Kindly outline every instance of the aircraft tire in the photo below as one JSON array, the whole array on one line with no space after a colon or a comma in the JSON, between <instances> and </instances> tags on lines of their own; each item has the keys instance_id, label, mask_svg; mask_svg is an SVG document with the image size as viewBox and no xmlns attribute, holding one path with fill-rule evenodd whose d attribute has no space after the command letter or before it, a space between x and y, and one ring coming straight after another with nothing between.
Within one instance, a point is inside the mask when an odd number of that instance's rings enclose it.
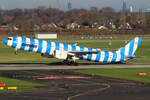
<instances>
[{"instance_id":1,"label":"aircraft tire","mask_svg":"<svg viewBox=\"0 0 150 100\"><path fill-rule=\"evenodd\" d=\"M16 50L15 52L14 52L16 56L18 53Z\"/></svg>"},{"instance_id":2,"label":"aircraft tire","mask_svg":"<svg viewBox=\"0 0 150 100\"><path fill-rule=\"evenodd\" d=\"M71 61L71 65L78 66L78 63L73 61Z\"/></svg>"},{"instance_id":3,"label":"aircraft tire","mask_svg":"<svg viewBox=\"0 0 150 100\"><path fill-rule=\"evenodd\" d=\"M67 65L72 65L72 63L71 62L67 62Z\"/></svg>"}]
</instances>

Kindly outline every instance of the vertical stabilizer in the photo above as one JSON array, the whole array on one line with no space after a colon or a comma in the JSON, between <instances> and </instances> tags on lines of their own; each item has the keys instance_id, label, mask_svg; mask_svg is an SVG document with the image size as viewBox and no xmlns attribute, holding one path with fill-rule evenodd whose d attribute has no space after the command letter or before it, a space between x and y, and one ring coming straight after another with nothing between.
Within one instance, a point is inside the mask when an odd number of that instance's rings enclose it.
<instances>
[{"instance_id":1,"label":"vertical stabilizer","mask_svg":"<svg viewBox=\"0 0 150 100\"><path fill-rule=\"evenodd\" d=\"M128 57L133 57L134 54L140 44L142 40L142 38L140 37L136 37L128 43L125 47L123 47L117 51L120 51L120 53Z\"/></svg>"}]
</instances>

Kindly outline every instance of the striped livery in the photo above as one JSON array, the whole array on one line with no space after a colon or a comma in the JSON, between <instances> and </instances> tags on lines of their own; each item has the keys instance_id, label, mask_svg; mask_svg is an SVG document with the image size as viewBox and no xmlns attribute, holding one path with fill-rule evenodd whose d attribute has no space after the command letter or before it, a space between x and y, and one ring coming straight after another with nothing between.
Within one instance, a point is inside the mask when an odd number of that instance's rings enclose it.
<instances>
[{"instance_id":1,"label":"striped livery","mask_svg":"<svg viewBox=\"0 0 150 100\"><path fill-rule=\"evenodd\" d=\"M88 48L80 46L66 44L55 42L46 41L42 40L32 39L34 38L18 37L10 37L2 41L7 45L10 46L19 50L23 50L33 52L35 52L48 55L53 55L55 51L62 51L59 53L67 53L68 56L70 53L71 52L82 52L80 53L89 52L93 52L95 51L99 53L86 54L82 55L83 54L76 56L74 53L74 56L78 59L93 61L98 62L108 63L119 62L123 61L128 60L133 57L135 52L137 48L140 44L142 40L142 38L138 37L134 38L134 40L133 40L124 47L121 48L117 51L112 52L110 51L103 51L99 49ZM64 59L66 59L65 57Z\"/></svg>"}]
</instances>

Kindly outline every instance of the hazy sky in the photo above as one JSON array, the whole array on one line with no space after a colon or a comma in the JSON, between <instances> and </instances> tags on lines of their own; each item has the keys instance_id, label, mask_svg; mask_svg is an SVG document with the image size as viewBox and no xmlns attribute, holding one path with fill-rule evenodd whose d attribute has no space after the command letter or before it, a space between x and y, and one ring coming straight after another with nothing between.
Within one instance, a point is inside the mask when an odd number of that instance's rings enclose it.
<instances>
[{"instance_id":1,"label":"hazy sky","mask_svg":"<svg viewBox=\"0 0 150 100\"><path fill-rule=\"evenodd\" d=\"M34 8L40 5L42 5L47 7L51 6L49 7L56 7L56 0L0 0L0 6L5 9L22 8ZM101 8L108 6L110 6L114 8L118 11L120 11L120 10L122 6L123 0L70 0L72 4L72 8L84 8L88 9L93 6L95 6L100 9ZM134 11L136 11L140 8L150 8L150 0L126 0L128 8L130 5L134 6ZM60 9L62 10L66 10L67 8L67 1L69 0L59 0L60 5Z\"/></svg>"}]
</instances>

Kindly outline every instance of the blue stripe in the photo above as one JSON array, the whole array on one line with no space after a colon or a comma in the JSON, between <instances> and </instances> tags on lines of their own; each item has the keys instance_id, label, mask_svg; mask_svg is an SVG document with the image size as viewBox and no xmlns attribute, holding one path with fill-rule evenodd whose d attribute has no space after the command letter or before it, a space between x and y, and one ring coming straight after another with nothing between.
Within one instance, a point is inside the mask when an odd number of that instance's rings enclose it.
<instances>
[{"instance_id":1,"label":"blue stripe","mask_svg":"<svg viewBox=\"0 0 150 100\"><path fill-rule=\"evenodd\" d=\"M64 44L64 51L68 51L68 44Z\"/></svg>"},{"instance_id":2,"label":"blue stripe","mask_svg":"<svg viewBox=\"0 0 150 100\"><path fill-rule=\"evenodd\" d=\"M14 48L16 48L18 41L17 37L13 37L13 41L12 46Z\"/></svg>"},{"instance_id":3,"label":"blue stripe","mask_svg":"<svg viewBox=\"0 0 150 100\"><path fill-rule=\"evenodd\" d=\"M93 49L92 48L88 48L88 51L92 51Z\"/></svg>"},{"instance_id":4,"label":"blue stripe","mask_svg":"<svg viewBox=\"0 0 150 100\"><path fill-rule=\"evenodd\" d=\"M135 40L133 40L130 42L129 53L129 57L133 56L133 52L134 44Z\"/></svg>"},{"instance_id":5,"label":"blue stripe","mask_svg":"<svg viewBox=\"0 0 150 100\"><path fill-rule=\"evenodd\" d=\"M96 56L96 60L94 61L99 62L101 57L101 52L99 52Z\"/></svg>"},{"instance_id":6,"label":"blue stripe","mask_svg":"<svg viewBox=\"0 0 150 100\"><path fill-rule=\"evenodd\" d=\"M88 55L87 60L91 61L92 57L92 55Z\"/></svg>"},{"instance_id":7,"label":"blue stripe","mask_svg":"<svg viewBox=\"0 0 150 100\"><path fill-rule=\"evenodd\" d=\"M84 58L84 56L80 56L79 59L83 60Z\"/></svg>"},{"instance_id":8,"label":"blue stripe","mask_svg":"<svg viewBox=\"0 0 150 100\"><path fill-rule=\"evenodd\" d=\"M33 50L35 46L35 40L32 38L30 38L30 40L29 51L33 51Z\"/></svg>"},{"instance_id":9,"label":"blue stripe","mask_svg":"<svg viewBox=\"0 0 150 100\"><path fill-rule=\"evenodd\" d=\"M121 48L120 53L121 56L120 61L124 61L125 57L125 48Z\"/></svg>"},{"instance_id":10,"label":"blue stripe","mask_svg":"<svg viewBox=\"0 0 150 100\"><path fill-rule=\"evenodd\" d=\"M39 42L38 48L37 52L40 53L42 52L42 48L43 42L42 40L38 40Z\"/></svg>"},{"instance_id":11,"label":"blue stripe","mask_svg":"<svg viewBox=\"0 0 150 100\"><path fill-rule=\"evenodd\" d=\"M84 51L84 47L80 47L80 51Z\"/></svg>"},{"instance_id":12,"label":"blue stripe","mask_svg":"<svg viewBox=\"0 0 150 100\"><path fill-rule=\"evenodd\" d=\"M24 37L22 37L22 42L20 50L21 48L21 50L25 50L26 38Z\"/></svg>"},{"instance_id":13,"label":"blue stripe","mask_svg":"<svg viewBox=\"0 0 150 100\"><path fill-rule=\"evenodd\" d=\"M59 43L55 42L55 50L59 50L60 48Z\"/></svg>"},{"instance_id":14,"label":"blue stripe","mask_svg":"<svg viewBox=\"0 0 150 100\"><path fill-rule=\"evenodd\" d=\"M102 62L107 62L109 57L109 51L104 51L105 55L104 57L104 61Z\"/></svg>"},{"instance_id":15,"label":"blue stripe","mask_svg":"<svg viewBox=\"0 0 150 100\"><path fill-rule=\"evenodd\" d=\"M76 46L74 45L72 45L72 51L76 51Z\"/></svg>"},{"instance_id":16,"label":"blue stripe","mask_svg":"<svg viewBox=\"0 0 150 100\"><path fill-rule=\"evenodd\" d=\"M8 45L8 39L6 39L2 41L4 42L2 43L6 43L4 44Z\"/></svg>"},{"instance_id":17,"label":"blue stripe","mask_svg":"<svg viewBox=\"0 0 150 100\"><path fill-rule=\"evenodd\" d=\"M115 52L113 52L113 55L112 62L116 62L117 57L117 53Z\"/></svg>"},{"instance_id":18,"label":"blue stripe","mask_svg":"<svg viewBox=\"0 0 150 100\"><path fill-rule=\"evenodd\" d=\"M51 42L47 41L47 45L46 54L50 54L51 48Z\"/></svg>"},{"instance_id":19,"label":"blue stripe","mask_svg":"<svg viewBox=\"0 0 150 100\"><path fill-rule=\"evenodd\" d=\"M138 43L137 48L139 46L142 40L142 38L138 38Z\"/></svg>"}]
</instances>

